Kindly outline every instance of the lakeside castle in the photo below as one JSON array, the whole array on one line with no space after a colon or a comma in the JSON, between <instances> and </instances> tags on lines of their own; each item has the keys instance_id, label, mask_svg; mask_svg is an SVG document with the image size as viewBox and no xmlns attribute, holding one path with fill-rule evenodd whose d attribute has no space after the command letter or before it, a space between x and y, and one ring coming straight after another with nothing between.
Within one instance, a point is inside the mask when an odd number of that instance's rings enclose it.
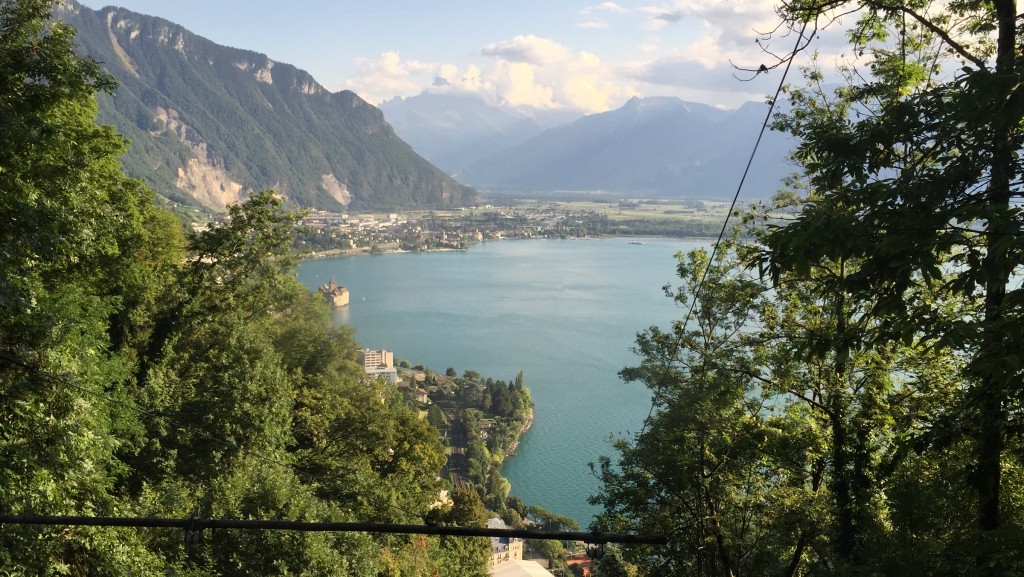
<instances>
[{"instance_id":1,"label":"lakeside castle","mask_svg":"<svg viewBox=\"0 0 1024 577\"><path fill-rule=\"evenodd\" d=\"M332 306L337 307L348 306L350 297L349 291L346 287L339 285L333 277L329 283L322 284L319 289L319 292L324 295L327 300Z\"/></svg>"}]
</instances>

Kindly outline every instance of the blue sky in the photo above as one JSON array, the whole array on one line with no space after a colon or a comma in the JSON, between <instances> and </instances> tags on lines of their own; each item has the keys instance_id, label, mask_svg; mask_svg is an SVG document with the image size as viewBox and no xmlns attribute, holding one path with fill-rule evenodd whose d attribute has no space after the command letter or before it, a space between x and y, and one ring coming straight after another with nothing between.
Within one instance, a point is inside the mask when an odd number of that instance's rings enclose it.
<instances>
[{"instance_id":1,"label":"blue sky","mask_svg":"<svg viewBox=\"0 0 1024 577\"><path fill-rule=\"evenodd\" d=\"M268 54L269 58L305 69L330 91L349 89L375 104L397 96L413 96L425 90L476 93L495 105L575 109L588 113L614 109L633 96L672 96L731 109L748 100L761 101L774 90L780 71L746 82L736 80L730 62L754 68L770 60L755 43L758 31L768 31L778 23L770 0L688 0L599 2L518 0L514 2L455 0L433 3L411 0L356 2L341 0L118 0L115 4L141 13L164 17L218 43ZM772 46L779 52L789 51L792 40L785 37ZM94 10L112 3L104 0L79 0Z\"/></svg>"}]
</instances>

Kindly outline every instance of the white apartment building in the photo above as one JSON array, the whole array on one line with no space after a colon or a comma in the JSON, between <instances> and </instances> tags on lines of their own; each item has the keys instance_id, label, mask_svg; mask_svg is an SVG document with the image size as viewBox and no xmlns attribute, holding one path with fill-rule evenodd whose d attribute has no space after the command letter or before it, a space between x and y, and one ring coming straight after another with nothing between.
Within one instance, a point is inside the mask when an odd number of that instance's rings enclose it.
<instances>
[{"instance_id":1,"label":"white apartment building","mask_svg":"<svg viewBox=\"0 0 1024 577\"><path fill-rule=\"evenodd\" d=\"M385 349L376 350L370 349L362 349L357 352L357 359L363 367L366 374L372 378L382 376L395 386L398 382L398 377L397 370L394 366L394 361L393 352Z\"/></svg>"}]
</instances>

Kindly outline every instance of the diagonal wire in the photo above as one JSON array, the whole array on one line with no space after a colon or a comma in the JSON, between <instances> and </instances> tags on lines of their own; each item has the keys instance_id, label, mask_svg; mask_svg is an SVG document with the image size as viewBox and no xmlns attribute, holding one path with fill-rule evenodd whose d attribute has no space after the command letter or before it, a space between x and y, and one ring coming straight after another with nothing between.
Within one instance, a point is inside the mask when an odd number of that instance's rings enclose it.
<instances>
[{"instance_id":1,"label":"diagonal wire","mask_svg":"<svg viewBox=\"0 0 1024 577\"><path fill-rule=\"evenodd\" d=\"M750 170L753 161L785 83L786 78L804 37L808 22L804 21L781 78L764 120L729 208L700 280L692 295L689 309L678 333L671 346L669 357L665 363L665 367L652 395L651 407L648 415L645 419L639 436L643 436L650 422L657 404L658 398L664 389L672 364L676 361L680 351L682 338L692 317L695 307L728 227L729 220L738 201L739 196Z\"/></svg>"}]
</instances>

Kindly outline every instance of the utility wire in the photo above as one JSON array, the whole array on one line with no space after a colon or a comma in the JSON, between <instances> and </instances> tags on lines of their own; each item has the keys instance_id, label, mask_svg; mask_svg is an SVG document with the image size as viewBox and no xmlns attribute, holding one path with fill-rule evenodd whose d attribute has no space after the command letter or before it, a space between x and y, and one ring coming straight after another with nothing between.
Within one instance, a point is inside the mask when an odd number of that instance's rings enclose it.
<instances>
[{"instance_id":1,"label":"utility wire","mask_svg":"<svg viewBox=\"0 0 1024 577\"><path fill-rule=\"evenodd\" d=\"M803 39L808 22L804 21L801 29L787 63L774 96L770 102L769 108L750 155L722 226L700 280L692 295L689 309L678 333L671 346L669 357L652 397L651 407L640 432L640 437L645 433L657 404L657 400L666 383L671 366L675 362L680 351L681 342L687 326L692 317L695 307L728 227L729 220L736 206L741 191L748 175L755 156L779 98L792 63L800 49L800 43Z\"/></svg>"},{"instance_id":2,"label":"utility wire","mask_svg":"<svg viewBox=\"0 0 1024 577\"><path fill-rule=\"evenodd\" d=\"M186 531L186 542L191 543L199 532L206 529L287 530L309 532L364 532L373 533L439 535L471 537L505 537L547 540L574 540L599 545L609 543L665 545L668 541L666 536L589 532L562 532L521 529L507 529L383 523L343 522L310 522L275 520L204 519L197 518L181 519L144 517L106 517L15 515L0 515L0 524L158 528L177 527ZM229 441L166 419L167 423L248 455L267 463L283 467L311 480L325 482L322 478L303 471L286 462L263 456ZM134 411L143 416L165 418L134 403L128 403L80 385L71 378L52 374L48 371L35 369L43 377L76 389L111 404ZM34 369L18 359L3 355L3 361L27 369ZM382 503L411 517L423 517L390 503Z\"/></svg>"},{"instance_id":3,"label":"utility wire","mask_svg":"<svg viewBox=\"0 0 1024 577\"><path fill-rule=\"evenodd\" d=\"M156 528L180 528L192 535L206 529L279 530L309 532L354 532L437 535L468 537L500 537L529 539L582 541L591 544L619 543L630 544L666 545L668 540L666 536L589 532L567 532L521 529L500 529L496 528L349 522L303 522L297 521L176 518L110 517L7 515L0 515L0 524Z\"/></svg>"}]
</instances>

